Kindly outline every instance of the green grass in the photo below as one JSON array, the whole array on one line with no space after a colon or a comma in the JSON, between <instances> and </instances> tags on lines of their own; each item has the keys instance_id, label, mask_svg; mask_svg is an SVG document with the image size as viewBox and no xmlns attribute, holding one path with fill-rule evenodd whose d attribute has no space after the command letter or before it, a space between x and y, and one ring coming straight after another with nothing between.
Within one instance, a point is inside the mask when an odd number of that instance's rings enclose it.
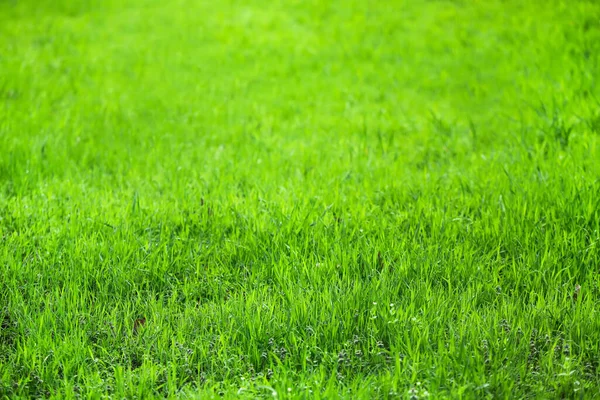
<instances>
[{"instance_id":1,"label":"green grass","mask_svg":"<svg viewBox=\"0 0 600 400\"><path fill-rule=\"evenodd\" d=\"M151 397L232 398L591 398L600 395L600 4L596 1L429 1L415 0L347 1L37 0L0 0L0 398L147 398Z\"/></svg>"}]
</instances>

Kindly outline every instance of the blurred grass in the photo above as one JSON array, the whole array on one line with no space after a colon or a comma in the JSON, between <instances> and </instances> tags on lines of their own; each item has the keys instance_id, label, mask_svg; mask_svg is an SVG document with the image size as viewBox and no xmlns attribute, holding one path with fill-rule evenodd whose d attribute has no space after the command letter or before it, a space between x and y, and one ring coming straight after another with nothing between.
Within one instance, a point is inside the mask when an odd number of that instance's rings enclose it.
<instances>
[{"instance_id":1,"label":"blurred grass","mask_svg":"<svg viewBox=\"0 0 600 400\"><path fill-rule=\"evenodd\" d=\"M0 1L0 302L4 316L0 338L0 395L7 397L116 397L183 396L284 397L347 398L446 397L593 397L598 391L598 281L600 96L599 89L600 8L595 1L552 2L349 1L211 2L183 0L79 1L4 1ZM139 334L132 331L135 319L147 319Z\"/></svg>"}]
</instances>

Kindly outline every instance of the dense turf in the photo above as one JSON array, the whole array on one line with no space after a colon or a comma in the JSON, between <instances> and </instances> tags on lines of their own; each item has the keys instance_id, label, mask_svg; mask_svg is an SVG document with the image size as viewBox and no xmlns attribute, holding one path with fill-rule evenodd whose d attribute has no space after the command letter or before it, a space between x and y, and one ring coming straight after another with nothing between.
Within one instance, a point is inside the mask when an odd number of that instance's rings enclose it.
<instances>
[{"instance_id":1,"label":"dense turf","mask_svg":"<svg viewBox=\"0 0 600 400\"><path fill-rule=\"evenodd\" d=\"M0 397L173 397L386 398L462 397L467 398L589 398L600 395L600 4L595 1L322 1L62 0L0 0Z\"/></svg>"}]
</instances>

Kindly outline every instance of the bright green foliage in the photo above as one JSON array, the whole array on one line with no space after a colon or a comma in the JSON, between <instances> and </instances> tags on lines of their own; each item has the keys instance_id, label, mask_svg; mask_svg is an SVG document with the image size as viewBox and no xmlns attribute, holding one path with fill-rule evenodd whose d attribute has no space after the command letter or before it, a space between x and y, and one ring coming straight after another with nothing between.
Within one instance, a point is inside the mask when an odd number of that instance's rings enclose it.
<instances>
[{"instance_id":1,"label":"bright green foliage","mask_svg":"<svg viewBox=\"0 0 600 400\"><path fill-rule=\"evenodd\" d=\"M265 1L123 0L0 0L0 398L38 397L131 398L165 397L286 398L592 398L600 394L600 4L595 0L548 1L300 0Z\"/></svg>"}]
</instances>

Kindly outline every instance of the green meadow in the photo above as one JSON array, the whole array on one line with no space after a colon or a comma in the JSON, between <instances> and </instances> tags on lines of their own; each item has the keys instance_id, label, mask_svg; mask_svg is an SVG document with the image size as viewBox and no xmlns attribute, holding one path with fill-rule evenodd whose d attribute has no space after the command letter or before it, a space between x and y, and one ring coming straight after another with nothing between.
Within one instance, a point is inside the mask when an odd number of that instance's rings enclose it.
<instances>
[{"instance_id":1,"label":"green meadow","mask_svg":"<svg viewBox=\"0 0 600 400\"><path fill-rule=\"evenodd\" d=\"M0 0L0 398L113 399L179 398L350 399L545 399L598 398L600 391L600 3L595 0L546 1L318 0Z\"/></svg>"}]
</instances>

